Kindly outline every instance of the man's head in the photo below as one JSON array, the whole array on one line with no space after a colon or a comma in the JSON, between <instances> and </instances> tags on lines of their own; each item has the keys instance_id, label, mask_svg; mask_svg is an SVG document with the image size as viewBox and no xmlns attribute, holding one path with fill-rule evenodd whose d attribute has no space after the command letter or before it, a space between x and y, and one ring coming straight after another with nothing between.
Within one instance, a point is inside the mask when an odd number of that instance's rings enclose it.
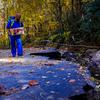
<instances>
[{"instance_id":1,"label":"man's head","mask_svg":"<svg viewBox=\"0 0 100 100\"><path fill-rule=\"evenodd\" d=\"M15 17L16 21L20 21L21 15L20 13L16 13Z\"/></svg>"}]
</instances>

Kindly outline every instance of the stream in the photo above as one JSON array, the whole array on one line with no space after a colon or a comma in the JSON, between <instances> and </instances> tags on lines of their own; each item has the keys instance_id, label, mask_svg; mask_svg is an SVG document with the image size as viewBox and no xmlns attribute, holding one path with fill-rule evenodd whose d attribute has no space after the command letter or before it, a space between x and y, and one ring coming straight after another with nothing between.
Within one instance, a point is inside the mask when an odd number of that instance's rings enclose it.
<instances>
[{"instance_id":1,"label":"stream","mask_svg":"<svg viewBox=\"0 0 100 100\"><path fill-rule=\"evenodd\" d=\"M50 59L46 56L30 56L28 52L24 57L11 58L11 57L0 58L0 100L78 100L74 97L78 96L77 97L79 96L79 98L87 93L87 91L92 90L94 87L95 89L95 82L90 79L91 75L88 69L83 70L80 64L69 61L64 60ZM88 100L84 95L83 99Z\"/></svg>"}]
</instances>

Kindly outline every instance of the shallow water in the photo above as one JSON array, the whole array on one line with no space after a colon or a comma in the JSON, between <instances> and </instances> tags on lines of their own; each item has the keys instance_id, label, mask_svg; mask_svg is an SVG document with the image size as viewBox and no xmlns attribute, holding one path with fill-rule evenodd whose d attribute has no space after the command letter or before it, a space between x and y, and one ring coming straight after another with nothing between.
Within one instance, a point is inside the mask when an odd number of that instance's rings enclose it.
<instances>
[{"instance_id":1,"label":"shallow water","mask_svg":"<svg viewBox=\"0 0 100 100\"><path fill-rule=\"evenodd\" d=\"M4 65L0 67L0 84L3 84L8 90L13 87L14 88L20 89L20 91L16 92L18 93L13 93L7 96L4 95L0 96L0 100L67 100L64 98L67 98L71 96L82 94L84 93L83 86L85 86L87 83L92 85L93 87L94 85L94 83L89 80L86 80L86 77L90 77L90 72L89 74L88 70L84 73L84 77L79 71L79 67L81 67L77 64L65 61L62 61L58 63L54 63L57 61L55 60L50 60L50 61L49 65L47 62L49 62L49 58L48 60L43 58L43 60L40 56L39 60L37 56L37 62L41 61L42 62L39 64L36 65L35 61L33 61L33 66L31 62L30 65L16 65L16 64L12 66L4 66ZM39 85L30 87L24 90L21 90L21 88L29 82L31 80L37 80L39 83ZM42 65L41 63L45 60L45 61Z\"/></svg>"},{"instance_id":2,"label":"shallow water","mask_svg":"<svg viewBox=\"0 0 100 100\"><path fill-rule=\"evenodd\" d=\"M0 100L70 100L67 98L73 96L77 95L82 94L84 93L83 86L86 86L84 85L88 84L94 87L95 87L95 83L88 79L91 77L89 71L87 70L84 72L80 72L80 70L79 70L81 66L78 64L66 61L58 60L51 60L47 58L49 57L34 56L32 58L29 54L31 53L29 52L35 52L39 51L38 49L34 49L30 48L31 49L25 49L25 52L24 57L18 58L20 57L14 58L9 57L10 51L4 50L6 51L2 50L0 52L0 85L3 85L7 90L9 92L11 88L17 89L18 91L13 92L8 95L0 95ZM30 80L34 80L38 81L39 84L35 86L29 86L28 84ZM27 87L28 85L28 89Z\"/></svg>"}]
</instances>

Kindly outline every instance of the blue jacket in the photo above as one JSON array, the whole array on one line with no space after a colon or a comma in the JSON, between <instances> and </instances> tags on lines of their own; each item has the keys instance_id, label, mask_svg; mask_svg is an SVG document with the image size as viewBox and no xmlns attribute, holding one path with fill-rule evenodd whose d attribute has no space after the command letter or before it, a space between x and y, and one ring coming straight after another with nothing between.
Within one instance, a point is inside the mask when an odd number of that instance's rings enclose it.
<instances>
[{"instance_id":1,"label":"blue jacket","mask_svg":"<svg viewBox=\"0 0 100 100\"><path fill-rule=\"evenodd\" d=\"M6 27L8 29L12 28L16 28L23 27L23 23L21 22L17 22L14 18L13 20L9 20Z\"/></svg>"}]
</instances>

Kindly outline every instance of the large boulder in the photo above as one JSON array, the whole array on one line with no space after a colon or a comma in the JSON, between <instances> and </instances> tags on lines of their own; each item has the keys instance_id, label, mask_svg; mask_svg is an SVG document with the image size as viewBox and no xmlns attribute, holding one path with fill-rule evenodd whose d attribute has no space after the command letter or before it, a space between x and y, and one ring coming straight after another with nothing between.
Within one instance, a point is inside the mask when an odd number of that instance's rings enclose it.
<instances>
[{"instance_id":1,"label":"large boulder","mask_svg":"<svg viewBox=\"0 0 100 100\"><path fill-rule=\"evenodd\" d=\"M90 65L88 65L92 75L97 78L100 79L100 50L95 52L94 52L90 54L91 56L91 60L89 64Z\"/></svg>"},{"instance_id":2,"label":"large boulder","mask_svg":"<svg viewBox=\"0 0 100 100\"><path fill-rule=\"evenodd\" d=\"M98 66L99 68L100 66L100 50L96 52L92 57L92 61L94 61Z\"/></svg>"},{"instance_id":3,"label":"large boulder","mask_svg":"<svg viewBox=\"0 0 100 100\"><path fill-rule=\"evenodd\" d=\"M46 50L41 50L40 52L30 53L31 57L32 55L41 56L45 56L50 58L51 59L61 59L61 53L57 50L53 48L50 48Z\"/></svg>"},{"instance_id":4,"label":"large boulder","mask_svg":"<svg viewBox=\"0 0 100 100\"><path fill-rule=\"evenodd\" d=\"M66 53L65 51L62 55L62 58L66 59L66 61L71 61L76 62L78 59L78 55L77 57L76 53L68 51Z\"/></svg>"}]
</instances>

